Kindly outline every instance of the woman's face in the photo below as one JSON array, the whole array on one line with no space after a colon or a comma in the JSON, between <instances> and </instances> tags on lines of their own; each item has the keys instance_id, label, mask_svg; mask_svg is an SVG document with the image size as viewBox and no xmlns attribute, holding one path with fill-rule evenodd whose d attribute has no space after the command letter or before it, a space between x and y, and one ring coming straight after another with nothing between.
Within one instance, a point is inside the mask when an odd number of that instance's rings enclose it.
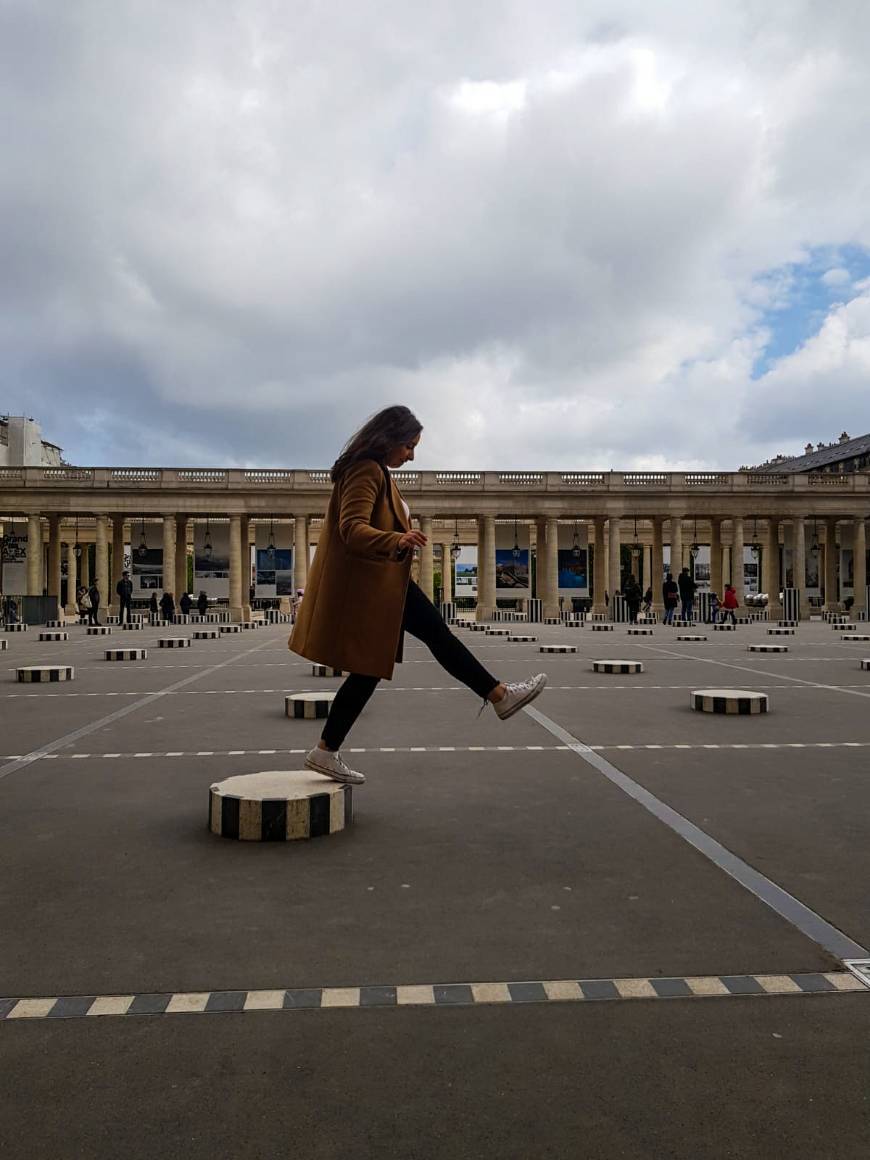
<instances>
[{"instance_id":1,"label":"woman's face","mask_svg":"<svg viewBox=\"0 0 870 1160\"><path fill-rule=\"evenodd\" d=\"M407 443L399 445L391 452L386 461L386 465L391 468L396 468L401 467L404 463L413 461L415 450L420 440L419 433L414 439Z\"/></svg>"}]
</instances>

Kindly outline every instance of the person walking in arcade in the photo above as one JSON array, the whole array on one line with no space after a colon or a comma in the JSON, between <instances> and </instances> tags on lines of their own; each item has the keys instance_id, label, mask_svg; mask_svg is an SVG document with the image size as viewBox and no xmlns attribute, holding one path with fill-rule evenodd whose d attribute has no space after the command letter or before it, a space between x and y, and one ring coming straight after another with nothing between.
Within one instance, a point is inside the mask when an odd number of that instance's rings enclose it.
<instances>
[{"instance_id":1,"label":"person walking in arcade","mask_svg":"<svg viewBox=\"0 0 870 1160\"><path fill-rule=\"evenodd\" d=\"M410 513L389 470L413 460L423 427L407 407L395 405L376 413L348 442L332 468L333 490L314 559L288 647L302 657L350 673L335 695L319 744L305 758L306 767L339 782L363 784L365 776L345 765L339 749L379 682L392 677L395 662L401 661L405 631L425 643L442 667L493 707L500 719L506 719L535 699L548 683L544 673L522 682L504 683L487 671L447 626L437 609L410 577L413 552L427 543L426 536L411 527Z\"/></svg>"}]
</instances>

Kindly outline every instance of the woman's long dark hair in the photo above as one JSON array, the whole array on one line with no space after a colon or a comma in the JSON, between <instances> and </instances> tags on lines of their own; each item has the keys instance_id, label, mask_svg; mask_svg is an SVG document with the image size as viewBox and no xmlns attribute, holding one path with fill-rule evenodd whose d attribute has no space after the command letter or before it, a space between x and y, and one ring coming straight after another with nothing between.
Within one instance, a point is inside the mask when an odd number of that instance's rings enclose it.
<instances>
[{"instance_id":1,"label":"woman's long dark hair","mask_svg":"<svg viewBox=\"0 0 870 1160\"><path fill-rule=\"evenodd\" d=\"M331 469L331 481L336 484L352 464L363 459L373 459L383 465L388 454L399 446L409 443L422 432L422 425L409 408L401 405L392 405L371 416L349 440Z\"/></svg>"}]
</instances>

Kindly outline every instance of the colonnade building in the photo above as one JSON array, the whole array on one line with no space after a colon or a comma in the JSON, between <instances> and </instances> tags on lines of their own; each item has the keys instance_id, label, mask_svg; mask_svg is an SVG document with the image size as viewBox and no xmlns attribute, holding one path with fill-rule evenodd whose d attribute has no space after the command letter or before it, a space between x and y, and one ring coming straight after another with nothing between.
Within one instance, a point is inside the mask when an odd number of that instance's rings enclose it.
<instances>
[{"instance_id":1,"label":"colonnade building","mask_svg":"<svg viewBox=\"0 0 870 1160\"><path fill-rule=\"evenodd\" d=\"M816 604L837 609L846 595L853 597L855 615L867 609L866 521L870 499L870 472L793 474L767 470L733 472L401 471L394 473L418 526L429 538L415 566L423 591L448 603L459 594L453 584L468 579L456 560L468 546L477 547L475 584L463 589L476 595L477 618L490 619L496 607L540 597L544 616L556 616L570 598L587 597L593 611L605 612L605 594L618 590L628 570L653 591L653 609L662 607L661 582L666 566L675 573L705 555L708 587L721 596L725 582L733 584L742 605L749 585L768 595L770 615L779 613L782 587L797 589L802 617ZM250 543L280 552L288 569L273 591L280 600L304 585L332 487L327 470L24 466L0 468L0 515L6 544L18 542L21 595L60 597L64 586L70 612L75 584L95 579L110 610L126 557L135 563L144 546L159 547L160 559L153 576L141 575L139 597L151 590L199 591L202 548L219 534L225 547L211 572L212 592L238 620L249 615ZM525 571L504 566L505 552L526 563ZM197 556L195 580L188 584L188 555ZM11 565L7 554L5 592L11 592Z\"/></svg>"}]
</instances>

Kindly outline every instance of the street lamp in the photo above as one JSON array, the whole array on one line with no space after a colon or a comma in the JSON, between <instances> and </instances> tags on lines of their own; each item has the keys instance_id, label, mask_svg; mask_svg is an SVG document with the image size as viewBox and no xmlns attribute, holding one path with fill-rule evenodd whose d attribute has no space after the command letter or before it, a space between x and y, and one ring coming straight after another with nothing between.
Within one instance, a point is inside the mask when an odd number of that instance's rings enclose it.
<instances>
[{"instance_id":1,"label":"street lamp","mask_svg":"<svg viewBox=\"0 0 870 1160\"><path fill-rule=\"evenodd\" d=\"M814 558L818 557L820 550L817 528L817 522L814 516L813 525L813 530L811 543L809 551Z\"/></svg>"},{"instance_id":2,"label":"street lamp","mask_svg":"<svg viewBox=\"0 0 870 1160\"><path fill-rule=\"evenodd\" d=\"M514 526L514 543L512 551L513 559L518 562L521 556L521 551L518 539L517 521L515 517Z\"/></svg>"},{"instance_id":3,"label":"street lamp","mask_svg":"<svg viewBox=\"0 0 870 1160\"><path fill-rule=\"evenodd\" d=\"M454 539L450 549L450 553L453 561L456 562L461 552L461 546L459 542L458 527L458 517L455 522L455 528Z\"/></svg>"},{"instance_id":4,"label":"street lamp","mask_svg":"<svg viewBox=\"0 0 870 1160\"><path fill-rule=\"evenodd\" d=\"M140 542L137 548L137 555L140 560L144 560L147 554L148 550L147 540L146 536L144 516L143 515L141 522Z\"/></svg>"},{"instance_id":5,"label":"street lamp","mask_svg":"<svg viewBox=\"0 0 870 1160\"><path fill-rule=\"evenodd\" d=\"M203 549L203 556L207 561L211 559L213 550L210 535L210 521L208 516Z\"/></svg>"},{"instance_id":6,"label":"street lamp","mask_svg":"<svg viewBox=\"0 0 870 1160\"><path fill-rule=\"evenodd\" d=\"M269 538L266 550L267 557L270 564L274 564L276 549L274 535L273 518L270 516L270 525Z\"/></svg>"},{"instance_id":7,"label":"street lamp","mask_svg":"<svg viewBox=\"0 0 870 1160\"><path fill-rule=\"evenodd\" d=\"M76 559L80 559L82 552L82 547L79 541L79 523L78 516L76 516L75 525L75 542L73 552Z\"/></svg>"},{"instance_id":8,"label":"street lamp","mask_svg":"<svg viewBox=\"0 0 870 1160\"><path fill-rule=\"evenodd\" d=\"M699 552L699 545L697 541L697 517L695 516L694 521L693 542L690 546L690 555L692 562L693 568Z\"/></svg>"},{"instance_id":9,"label":"street lamp","mask_svg":"<svg viewBox=\"0 0 870 1160\"><path fill-rule=\"evenodd\" d=\"M750 549L752 556L755 561L759 559L761 550L757 538L757 517L754 517L753 522L753 535L752 542L750 545Z\"/></svg>"},{"instance_id":10,"label":"street lamp","mask_svg":"<svg viewBox=\"0 0 870 1160\"><path fill-rule=\"evenodd\" d=\"M582 552L579 541L579 532L577 523L575 519L572 540L572 555L574 559L580 559Z\"/></svg>"}]
</instances>

